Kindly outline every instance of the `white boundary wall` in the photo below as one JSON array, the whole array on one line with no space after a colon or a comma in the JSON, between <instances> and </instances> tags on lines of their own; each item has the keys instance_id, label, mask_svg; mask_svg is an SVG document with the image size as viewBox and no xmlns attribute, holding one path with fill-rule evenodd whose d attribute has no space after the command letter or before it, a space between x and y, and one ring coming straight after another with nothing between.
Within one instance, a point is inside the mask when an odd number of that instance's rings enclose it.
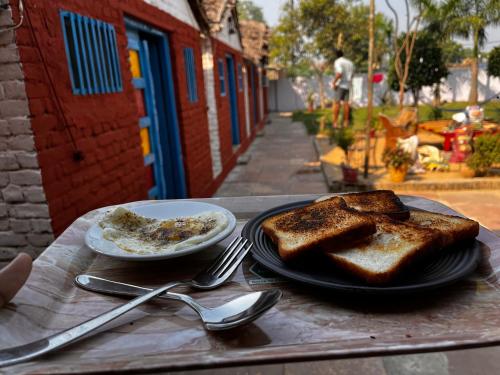
<instances>
[{"instance_id":1,"label":"white boundary wall","mask_svg":"<svg viewBox=\"0 0 500 375\"><path fill-rule=\"evenodd\" d=\"M315 105L319 107L319 88L318 81L313 78L298 77L294 80L290 78L281 78L276 81L270 81L269 90L269 107L271 111L287 112L306 108L307 93L311 90L315 93ZM470 86L470 68L451 68L448 76L441 86L441 100L447 102L468 101ZM481 66L479 74L479 102L500 93L500 78L488 77L485 66ZM361 106L367 106L367 75L363 75L355 75L353 79L353 88L351 92L351 100L354 105ZM383 96L387 89L387 82L385 78L381 83L374 84L374 104L379 105ZM420 93L420 103L431 103L433 98L432 87L424 87ZM334 93L330 86L333 77L324 77L326 100L332 100ZM413 98L410 93L405 94L405 104L413 104ZM397 93L393 91L393 100L397 102Z\"/></svg>"}]
</instances>

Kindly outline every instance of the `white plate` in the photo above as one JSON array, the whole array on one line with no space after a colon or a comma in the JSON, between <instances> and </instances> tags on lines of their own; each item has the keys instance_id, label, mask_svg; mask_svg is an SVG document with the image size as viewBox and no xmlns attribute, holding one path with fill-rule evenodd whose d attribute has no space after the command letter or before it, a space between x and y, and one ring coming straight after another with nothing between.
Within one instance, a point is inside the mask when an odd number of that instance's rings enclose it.
<instances>
[{"instance_id":1,"label":"white plate","mask_svg":"<svg viewBox=\"0 0 500 375\"><path fill-rule=\"evenodd\" d=\"M228 219L228 223L225 229L213 237L199 244L172 252L164 254L140 254L128 253L117 246L114 243L103 238L101 227L96 223L91 226L87 232L85 238L85 242L87 246L97 253L116 258L127 260L134 260L139 261L164 259L182 256L197 252L221 241L232 233L236 225L236 218L231 212L222 207L207 203L188 201L167 201L169 202L146 203L143 205L127 208L139 215L146 217L165 220L180 217L195 215L205 211L218 211L224 213Z\"/></svg>"}]
</instances>

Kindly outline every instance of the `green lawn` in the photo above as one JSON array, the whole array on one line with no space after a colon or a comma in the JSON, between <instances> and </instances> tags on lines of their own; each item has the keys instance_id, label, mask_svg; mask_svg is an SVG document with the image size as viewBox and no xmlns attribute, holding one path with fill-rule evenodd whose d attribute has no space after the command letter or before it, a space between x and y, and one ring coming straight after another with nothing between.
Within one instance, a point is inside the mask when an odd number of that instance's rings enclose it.
<instances>
[{"instance_id":1,"label":"green lawn","mask_svg":"<svg viewBox=\"0 0 500 375\"><path fill-rule=\"evenodd\" d=\"M297 111L293 113L293 120L303 122L307 128L308 134L316 134L318 130L320 119L324 116L327 129L331 129L332 123L332 112L330 108L325 109L318 109L310 113L306 111ZM468 103L462 102L448 103L441 107L444 110L440 111L435 109L429 105L420 105L418 113L419 115L419 121L424 121L443 118L444 119L450 118L455 112L445 110L464 110ZM366 123L367 113L366 107L352 109L351 121L354 130L360 130L364 129ZM391 117L395 117L399 111L397 106L388 106L382 107L374 107L373 111L374 125L378 128L378 114L383 113ZM496 102L490 102L485 107L485 118L500 122L500 103ZM342 110L339 119L339 123L341 123Z\"/></svg>"}]
</instances>

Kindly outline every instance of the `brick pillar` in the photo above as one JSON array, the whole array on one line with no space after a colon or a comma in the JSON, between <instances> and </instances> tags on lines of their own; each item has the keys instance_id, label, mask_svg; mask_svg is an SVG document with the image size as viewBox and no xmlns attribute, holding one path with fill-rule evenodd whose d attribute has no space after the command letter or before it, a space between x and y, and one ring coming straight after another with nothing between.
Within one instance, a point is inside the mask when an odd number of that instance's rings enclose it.
<instances>
[{"instance_id":1,"label":"brick pillar","mask_svg":"<svg viewBox=\"0 0 500 375\"><path fill-rule=\"evenodd\" d=\"M14 31L0 31L0 213L0 262L8 261L21 251L26 252L35 257L48 246L53 239L53 235L47 202L42 184L41 172L38 163L37 157L29 115L28 101L25 90L24 79L17 46L15 42ZM0 29L13 25L11 9L0 9Z\"/></svg>"}]
</instances>

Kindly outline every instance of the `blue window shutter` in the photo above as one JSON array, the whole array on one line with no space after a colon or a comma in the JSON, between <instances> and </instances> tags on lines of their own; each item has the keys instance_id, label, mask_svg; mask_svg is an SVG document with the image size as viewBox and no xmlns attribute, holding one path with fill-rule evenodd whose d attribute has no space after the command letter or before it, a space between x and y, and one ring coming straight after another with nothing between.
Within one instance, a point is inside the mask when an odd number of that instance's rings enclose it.
<instances>
[{"instance_id":1,"label":"blue window shutter","mask_svg":"<svg viewBox=\"0 0 500 375\"><path fill-rule=\"evenodd\" d=\"M222 59L219 59L218 62L218 68L220 87L220 92L221 96L225 96L226 94L225 80L224 63Z\"/></svg>"},{"instance_id":2,"label":"blue window shutter","mask_svg":"<svg viewBox=\"0 0 500 375\"><path fill-rule=\"evenodd\" d=\"M62 10L60 16L72 88L74 95L100 94L122 91L121 73L116 38L116 33L113 25L98 20Z\"/></svg>"},{"instance_id":3,"label":"blue window shutter","mask_svg":"<svg viewBox=\"0 0 500 375\"><path fill-rule=\"evenodd\" d=\"M194 57L194 53L192 48L184 48L184 59L185 67L186 79L188 90L188 98L190 102L197 102L198 100L197 90L196 73Z\"/></svg>"}]
</instances>

